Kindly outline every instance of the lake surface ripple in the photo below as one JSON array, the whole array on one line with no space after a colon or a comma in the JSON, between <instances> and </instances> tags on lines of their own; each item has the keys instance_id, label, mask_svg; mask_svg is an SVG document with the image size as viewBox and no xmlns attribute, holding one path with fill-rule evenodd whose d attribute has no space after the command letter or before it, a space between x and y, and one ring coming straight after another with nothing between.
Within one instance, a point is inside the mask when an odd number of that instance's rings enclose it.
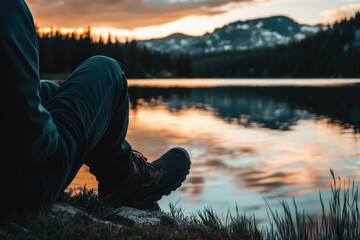
<instances>
[{"instance_id":1,"label":"lake surface ripple","mask_svg":"<svg viewBox=\"0 0 360 240\"><path fill-rule=\"evenodd\" d=\"M127 139L135 149L140 151L150 159L155 159L170 148L176 146L184 147L189 151L192 161L191 172L181 188L159 201L161 208L167 211L170 201L184 208L186 213L193 213L210 205L218 214L226 214L228 210L234 211L236 206L242 211L250 214L254 213L258 220L266 222L266 200L273 209L281 209L279 200L291 201L294 195L300 209L305 209L307 213L315 214L320 211L319 190L325 198L329 193L331 177L329 173L330 168L334 169L336 174L345 180L350 178L358 182L360 175L359 167L360 159L360 81L355 79L339 80L199 80L182 79L180 80L129 80L129 91L131 104L129 129ZM84 166L70 187L81 187L85 184L89 187L98 187L95 178L88 172L88 168Z\"/></svg>"}]
</instances>

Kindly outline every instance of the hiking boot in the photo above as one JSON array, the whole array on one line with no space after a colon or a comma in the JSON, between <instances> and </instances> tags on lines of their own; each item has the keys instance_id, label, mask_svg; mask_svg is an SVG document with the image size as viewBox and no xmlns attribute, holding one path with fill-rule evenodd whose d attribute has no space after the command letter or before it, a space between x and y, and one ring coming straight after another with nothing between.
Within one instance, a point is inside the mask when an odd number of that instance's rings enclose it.
<instances>
[{"instance_id":1,"label":"hiking boot","mask_svg":"<svg viewBox=\"0 0 360 240\"><path fill-rule=\"evenodd\" d=\"M98 190L100 197L104 198L109 203L114 206L127 206L142 209L152 209L156 201L160 200L162 196L171 194L169 193L181 186L182 183L186 178L189 173L191 163L190 158L186 150L182 148L172 148L158 159L151 163L147 162L147 159L140 153L132 149L131 159L134 166L133 171L122 182L108 184L110 183L99 182Z\"/></svg>"}]
</instances>

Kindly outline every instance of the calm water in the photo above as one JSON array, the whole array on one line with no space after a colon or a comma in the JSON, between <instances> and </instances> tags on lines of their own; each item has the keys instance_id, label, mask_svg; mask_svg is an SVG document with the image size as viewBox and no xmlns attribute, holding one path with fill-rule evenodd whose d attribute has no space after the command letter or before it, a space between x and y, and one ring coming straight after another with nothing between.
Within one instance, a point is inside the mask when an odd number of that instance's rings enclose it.
<instances>
[{"instance_id":1,"label":"calm water","mask_svg":"<svg viewBox=\"0 0 360 240\"><path fill-rule=\"evenodd\" d=\"M131 104L129 129L127 139L132 145L150 159L155 159L171 147L180 146L188 150L192 160L192 169L186 181L181 188L159 201L162 210L169 210L168 203L175 203L184 208L186 213L193 213L210 205L218 214L226 214L227 210L234 211L236 205L242 211L255 215L258 220L267 222L266 200L273 209L280 209L279 199L291 202L294 195L300 209L304 208L309 213L314 214L320 211L319 190L325 198L329 193L331 177L329 173L330 168L334 169L336 174L344 179L360 180L359 164L360 160L360 80L184 80L129 80ZM85 184L89 187L97 187L96 180L84 166L70 187L79 187Z\"/></svg>"}]
</instances>

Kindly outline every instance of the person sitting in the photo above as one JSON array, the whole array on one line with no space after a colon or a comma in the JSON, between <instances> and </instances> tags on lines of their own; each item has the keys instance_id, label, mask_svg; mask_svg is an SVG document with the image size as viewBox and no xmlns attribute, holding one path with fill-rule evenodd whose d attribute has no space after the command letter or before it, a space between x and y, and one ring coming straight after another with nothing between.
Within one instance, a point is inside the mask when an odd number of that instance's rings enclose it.
<instances>
[{"instance_id":1,"label":"person sitting","mask_svg":"<svg viewBox=\"0 0 360 240\"><path fill-rule=\"evenodd\" d=\"M36 209L53 204L72 181L83 164L88 165L91 173L95 175L98 182L98 192L100 197L110 199L112 204L145 208L179 187L189 173L191 163L189 155L185 149L179 147L170 149L158 159L150 163L142 154L134 150L126 139L129 117L129 102L127 80L122 65L115 60L104 56L94 56L82 62L61 86L49 81L40 81L39 72L39 59L37 37L31 13L24 0L0 1L0 43L2 48L0 52L2 80L1 93L0 154L1 158L0 179L3 184L0 205L0 216L5 216L12 212L20 212L30 209Z\"/></svg>"}]
</instances>

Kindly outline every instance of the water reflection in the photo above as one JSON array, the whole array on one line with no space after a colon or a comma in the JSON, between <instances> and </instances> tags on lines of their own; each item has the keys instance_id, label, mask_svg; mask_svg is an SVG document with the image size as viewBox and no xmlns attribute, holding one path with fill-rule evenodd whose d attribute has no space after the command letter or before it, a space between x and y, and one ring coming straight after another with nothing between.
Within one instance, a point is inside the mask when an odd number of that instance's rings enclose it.
<instances>
[{"instance_id":1,"label":"water reflection","mask_svg":"<svg viewBox=\"0 0 360 240\"><path fill-rule=\"evenodd\" d=\"M252 126L283 130L288 130L299 120L305 120L311 117L308 113L315 114L317 119L324 118L329 118L330 123L338 124L345 128L353 127L355 131L359 131L360 115L359 102L360 104L359 84L351 84L353 85L334 86L296 87L292 86L252 87L247 86L237 87L226 87L170 88L140 87L137 86L130 88L130 95L133 109L137 109L138 101L144 101L149 103L148 107L156 107L160 103L166 103L169 111L173 112L191 108L202 109L208 111L213 111L213 113L228 122L234 121L246 127Z\"/></svg>"},{"instance_id":2,"label":"water reflection","mask_svg":"<svg viewBox=\"0 0 360 240\"><path fill-rule=\"evenodd\" d=\"M192 160L192 170L187 180L179 190L160 201L161 208L166 209L169 202L175 203L180 199L179 205L186 207L186 212L190 213L209 205L219 212L226 214L228 208L238 206L241 210L254 212L260 220L266 219L266 215L264 197L274 208L279 207L278 199L285 199L296 195L300 205L310 211L319 209L317 190L328 190L330 181L329 168L333 168L338 174L355 179L359 178L360 144L358 137L360 117L359 106L360 102L359 85L349 85L316 87L312 86L281 86L201 87L193 88L187 87L165 88L132 86L129 91L131 101L130 124L127 138L134 148L142 152L151 159L155 159L168 149L175 146L181 146L189 150ZM96 186L96 182L84 167L72 186L82 186L86 180L88 186Z\"/></svg>"}]
</instances>

